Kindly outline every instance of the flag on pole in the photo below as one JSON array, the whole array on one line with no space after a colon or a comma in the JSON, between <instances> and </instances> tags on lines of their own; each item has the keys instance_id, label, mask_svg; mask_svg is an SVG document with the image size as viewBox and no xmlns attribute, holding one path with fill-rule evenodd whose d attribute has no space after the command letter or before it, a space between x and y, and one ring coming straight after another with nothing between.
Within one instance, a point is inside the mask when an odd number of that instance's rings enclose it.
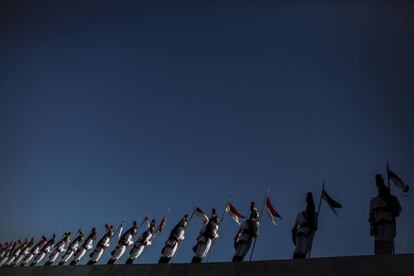
<instances>
[{"instance_id":1,"label":"flag on pole","mask_svg":"<svg viewBox=\"0 0 414 276\"><path fill-rule=\"evenodd\" d=\"M148 216L146 216L143 220L139 228L140 228L145 225L147 229L149 228L150 224L150 222Z\"/></svg>"},{"instance_id":2,"label":"flag on pole","mask_svg":"<svg viewBox=\"0 0 414 276\"><path fill-rule=\"evenodd\" d=\"M323 187L322 195L322 199L327 203L330 208L334 213L337 217L338 215L335 209L342 208L342 205L338 202L333 199L325 190Z\"/></svg>"},{"instance_id":3,"label":"flag on pole","mask_svg":"<svg viewBox=\"0 0 414 276\"><path fill-rule=\"evenodd\" d=\"M207 224L209 220L208 215L205 213L204 213L202 209L198 207L196 207L194 213L195 215L203 220L203 224Z\"/></svg>"},{"instance_id":4,"label":"flag on pole","mask_svg":"<svg viewBox=\"0 0 414 276\"><path fill-rule=\"evenodd\" d=\"M157 228L157 231L155 232L161 233L164 228L165 228L167 220L166 215L164 215L160 223Z\"/></svg>"},{"instance_id":5,"label":"flag on pole","mask_svg":"<svg viewBox=\"0 0 414 276\"><path fill-rule=\"evenodd\" d=\"M118 240L119 240L122 234L122 233L124 226L124 222L122 222L119 227L119 229Z\"/></svg>"},{"instance_id":6,"label":"flag on pole","mask_svg":"<svg viewBox=\"0 0 414 276\"><path fill-rule=\"evenodd\" d=\"M407 193L409 190L410 189L408 185L397 175L387 167L387 172L389 180L396 186L402 189L404 193Z\"/></svg>"},{"instance_id":7,"label":"flag on pole","mask_svg":"<svg viewBox=\"0 0 414 276\"><path fill-rule=\"evenodd\" d=\"M230 214L230 215L234 221L238 224L240 224L240 223L239 219L244 218L246 218L240 213L239 213L237 209L229 202L228 203L225 211Z\"/></svg>"},{"instance_id":8,"label":"flag on pole","mask_svg":"<svg viewBox=\"0 0 414 276\"><path fill-rule=\"evenodd\" d=\"M267 196L265 206L266 204L266 209L270 219L274 225L277 225L276 220L278 218L282 219L282 218L277 211L276 211L271 202L269 196Z\"/></svg>"}]
</instances>

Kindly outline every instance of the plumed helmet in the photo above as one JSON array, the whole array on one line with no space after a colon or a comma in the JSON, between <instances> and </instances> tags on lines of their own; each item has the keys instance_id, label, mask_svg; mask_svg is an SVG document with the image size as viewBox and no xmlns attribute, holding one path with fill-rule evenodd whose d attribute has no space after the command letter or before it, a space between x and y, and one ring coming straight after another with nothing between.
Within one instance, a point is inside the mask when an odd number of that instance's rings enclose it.
<instances>
[{"instance_id":1,"label":"plumed helmet","mask_svg":"<svg viewBox=\"0 0 414 276\"><path fill-rule=\"evenodd\" d=\"M259 218L259 214L258 210L256 206L256 203L253 201L252 200L250 207L251 216L249 217L254 218L256 219Z\"/></svg>"}]
</instances>

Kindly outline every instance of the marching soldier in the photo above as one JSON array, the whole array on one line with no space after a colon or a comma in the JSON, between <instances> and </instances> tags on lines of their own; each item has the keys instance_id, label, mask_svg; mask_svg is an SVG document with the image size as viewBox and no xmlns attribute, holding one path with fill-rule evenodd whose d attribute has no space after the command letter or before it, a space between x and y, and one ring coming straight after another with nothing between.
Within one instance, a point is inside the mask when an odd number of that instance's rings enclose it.
<instances>
[{"instance_id":1,"label":"marching soldier","mask_svg":"<svg viewBox=\"0 0 414 276\"><path fill-rule=\"evenodd\" d=\"M86 264L89 265L93 265L97 263L104 252L110 245L111 238L113 237L114 233L113 226L105 225L107 231L105 235L100 240L95 248L94 252L90 254L91 260Z\"/></svg>"},{"instance_id":2,"label":"marching soldier","mask_svg":"<svg viewBox=\"0 0 414 276\"><path fill-rule=\"evenodd\" d=\"M154 236L156 227L156 223L155 219L153 219L148 227L148 228L138 239L134 245L130 252L130 255L126 262L126 264L131 264L133 263L135 259L139 257L143 251L145 247L151 245L151 241Z\"/></svg>"},{"instance_id":3,"label":"marching soldier","mask_svg":"<svg viewBox=\"0 0 414 276\"><path fill-rule=\"evenodd\" d=\"M234 262L238 262L243 261L243 259L248 252L250 248L253 238L256 238L258 236L259 222L259 213L256 207L255 202L252 202L250 209L251 214L249 219L246 219L241 225L234 239L235 254L232 260Z\"/></svg>"},{"instance_id":4,"label":"marching soldier","mask_svg":"<svg viewBox=\"0 0 414 276\"><path fill-rule=\"evenodd\" d=\"M138 230L137 224L135 220L132 227L123 234L120 238L117 246L111 253L111 258L108 260L107 264L114 264L116 260L118 260L123 255L127 248L129 246L133 244L133 239L136 234L137 234Z\"/></svg>"},{"instance_id":5,"label":"marching soldier","mask_svg":"<svg viewBox=\"0 0 414 276\"><path fill-rule=\"evenodd\" d=\"M40 263L46 255L47 254L51 251L54 245L56 236L55 234L52 234L51 238L50 238L39 252L35 257L33 262L29 265L32 266L34 266Z\"/></svg>"},{"instance_id":6,"label":"marching soldier","mask_svg":"<svg viewBox=\"0 0 414 276\"><path fill-rule=\"evenodd\" d=\"M29 242L28 241L22 249L20 253L15 260L11 266L16 266L16 265L20 264L21 261L25 259L28 254L29 254L33 245L34 239L32 238Z\"/></svg>"},{"instance_id":7,"label":"marching soldier","mask_svg":"<svg viewBox=\"0 0 414 276\"><path fill-rule=\"evenodd\" d=\"M374 237L375 255L394 254L394 240L396 236L396 218L400 216L401 208L400 203L397 197L391 195L390 190L384 183L383 175L377 174L376 177L376 183L378 190L378 195L370 200L369 209L370 235Z\"/></svg>"},{"instance_id":8,"label":"marching soldier","mask_svg":"<svg viewBox=\"0 0 414 276\"><path fill-rule=\"evenodd\" d=\"M165 242L165 246L163 248L161 252L162 255L159 260L159 263L168 263L174 255L181 241L184 240L185 231L188 223L188 215L185 215L179 222L172 230L170 233L168 240Z\"/></svg>"},{"instance_id":9,"label":"marching soldier","mask_svg":"<svg viewBox=\"0 0 414 276\"><path fill-rule=\"evenodd\" d=\"M87 251L93 248L93 242L96 240L97 236L97 232L95 227L93 227L91 231L91 232L87 238L83 243L81 247L77 249L74 255L74 260L71 261L70 265L75 265L80 262L80 261L83 257Z\"/></svg>"},{"instance_id":10,"label":"marching soldier","mask_svg":"<svg viewBox=\"0 0 414 276\"><path fill-rule=\"evenodd\" d=\"M53 264L53 263L57 258L61 252L65 251L66 244L67 245L70 241L70 237L71 233L69 232L65 232L62 238L56 245L53 252L49 255L49 260L43 265L48 266L49 266Z\"/></svg>"},{"instance_id":11,"label":"marching soldier","mask_svg":"<svg viewBox=\"0 0 414 276\"><path fill-rule=\"evenodd\" d=\"M5 254L4 254L2 259L0 261L0 267L7 264L8 260L13 257L12 256L13 252L17 249L20 243L21 243L19 239L17 242L11 242L6 250Z\"/></svg>"},{"instance_id":12,"label":"marching soldier","mask_svg":"<svg viewBox=\"0 0 414 276\"><path fill-rule=\"evenodd\" d=\"M37 256L38 253L39 255L40 250L48 241L48 239L44 236L42 236L41 240L35 245L32 247L29 253L30 254L27 254L23 260L23 261L20 266L24 266L30 263L35 256Z\"/></svg>"},{"instance_id":13,"label":"marching soldier","mask_svg":"<svg viewBox=\"0 0 414 276\"><path fill-rule=\"evenodd\" d=\"M312 193L308 192L306 198L307 205L305 210L301 212L297 215L296 221L292 229L292 239L295 246L293 257L294 259L299 258L305 258L310 250L314 234L317 229L317 214L315 211L315 207Z\"/></svg>"},{"instance_id":14,"label":"marching soldier","mask_svg":"<svg viewBox=\"0 0 414 276\"><path fill-rule=\"evenodd\" d=\"M5 266L13 266L17 257L18 257L28 242L26 238L22 243L20 240L19 240L16 247L11 253L6 263L5 262Z\"/></svg>"},{"instance_id":15,"label":"marching soldier","mask_svg":"<svg viewBox=\"0 0 414 276\"><path fill-rule=\"evenodd\" d=\"M206 256L209 250L213 240L218 239L219 219L215 209L212 209L212 215L207 224L203 226L197 238L197 244L193 248L195 255L192 260L192 263L201 263L202 259Z\"/></svg>"},{"instance_id":16,"label":"marching soldier","mask_svg":"<svg viewBox=\"0 0 414 276\"><path fill-rule=\"evenodd\" d=\"M75 253L79 247L80 243L83 241L84 237L84 236L81 230L79 228L78 232L78 236L69 244L68 249L62 257L62 258L58 265L64 265Z\"/></svg>"}]
</instances>

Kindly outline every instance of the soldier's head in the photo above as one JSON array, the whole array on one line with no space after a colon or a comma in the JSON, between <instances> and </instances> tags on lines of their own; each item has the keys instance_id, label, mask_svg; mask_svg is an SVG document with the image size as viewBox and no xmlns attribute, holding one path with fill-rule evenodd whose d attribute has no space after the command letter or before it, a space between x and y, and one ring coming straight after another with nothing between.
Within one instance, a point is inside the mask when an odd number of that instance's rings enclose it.
<instances>
[{"instance_id":1,"label":"soldier's head","mask_svg":"<svg viewBox=\"0 0 414 276\"><path fill-rule=\"evenodd\" d=\"M383 176L380 174L376 174L375 177L376 181L376 185L378 189L378 194L380 197L387 196L385 195L389 194L389 190L387 186L385 184Z\"/></svg>"},{"instance_id":2,"label":"soldier's head","mask_svg":"<svg viewBox=\"0 0 414 276\"><path fill-rule=\"evenodd\" d=\"M186 227L188 223L188 215L186 214L180 221L179 226L182 227Z\"/></svg>"},{"instance_id":3,"label":"soldier's head","mask_svg":"<svg viewBox=\"0 0 414 276\"><path fill-rule=\"evenodd\" d=\"M257 207L256 208L256 204L253 200L251 203L250 209L251 213L250 218L255 219L259 219L259 213Z\"/></svg>"},{"instance_id":4,"label":"soldier's head","mask_svg":"<svg viewBox=\"0 0 414 276\"><path fill-rule=\"evenodd\" d=\"M154 233L156 226L156 222L154 218L149 225L148 230L149 232Z\"/></svg>"},{"instance_id":5,"label":"soldier's head","mask_svg":"<svg viewBox=\"0 0 414 276\"><path fill-rule=\"evenodd\" d=\"M307 212L313 212L315 208L313 197L313 194L310 192L308 192L306 196L306 200L307 206L306 208Z\"/></svg>"}]
</instances>

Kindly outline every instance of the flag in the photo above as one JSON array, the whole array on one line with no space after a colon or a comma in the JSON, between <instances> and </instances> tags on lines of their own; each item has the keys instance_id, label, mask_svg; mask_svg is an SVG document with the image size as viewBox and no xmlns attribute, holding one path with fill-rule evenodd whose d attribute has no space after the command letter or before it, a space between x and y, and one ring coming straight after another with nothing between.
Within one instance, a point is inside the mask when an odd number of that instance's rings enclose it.
<instances>
[{"instance_id":1,"label":"flag","mask_svg":"<svg viewBox=\"0 0 414 276\"><path fill-rule=\"evenodd\" d=\"M139 228L140 228L145 225L147 229L149 228L150 224L150 222L148 216L146 216L142 222Z\"/></svg>"},{"instance_id":2,"label":"flag","mask_svg":"<svg viewBox=\"0 0 414 276\"><path fill-rule=\"evenodd\" d=\"M336 201L331 197L328 194L325 190L324 187L322 193L322 198L323 198L330 208L334 213L334 214L338 216L336 212L337 207L338 208L342 208L342 205Z\"/></svg>"},{"instance_id":3,"label":"flag","mask_svg":"<svg viewBox=\"0 0 414 276\"><path fill-rule=\"evenodd\" d=\"M198 207L196 207L194 213L195 215L203 220L203 224L207 224L209 220L208 215L205 213L204 213L202 209Z\"/></svg>"},{"instance_id":4,"label":"flag","mask_svg":"<svg viewBox=\"0 0 414 276\"><path fill-rule=\"evenodd\" d=\"M157 228L157 232L160 233L161 233L164 228L166 224L166 215L164 215L160 223Z\"/></svg>"},{"instance_id":5,"label":"flag","mask_svg":"<svg viewBox=\"0 0 414 276\"><path fill-rule=\"evenodd\" d=\"M279 214L274 208L270 200L269 195L266 199L266 209L270 219L274 225L277 225L276 221L276 217L277 218L279 217L281 220L282 218Z\"/></svg>"},{"instance_id":6,"label":"flag","mask_svg":"<svg viewBox=\"0 0 414 276\"><path fill-rule=\"evenodd\" d=\"M228 203L225 211L230 214L230 215L234 221L238 224L240 224L239 218L246 218L241 214L240 214L236 208L229 202Z\"/></svg>"},{"instance_id":7,"label":"flag","mask_svg":"<svg viewBox=\"0 0 414 276\"><path fill-rule=\"evenodd\" d=\"M410 189L408 185L402 181L403 180L387 167L388 179L396 186L402 189L404 193L407 193L409 190Z\"/></svg>"},{"instance_id":8,"label":"flag","mask_svg":"<svg viewBox=\"0 0 414 276\"><path fill-rule=\"evenodd\" d=\"M119 229L118 240L119 240L122 234L122 233L124 226L124 222L122 222L119 227Z\"/></svg>"}]
</instances>

